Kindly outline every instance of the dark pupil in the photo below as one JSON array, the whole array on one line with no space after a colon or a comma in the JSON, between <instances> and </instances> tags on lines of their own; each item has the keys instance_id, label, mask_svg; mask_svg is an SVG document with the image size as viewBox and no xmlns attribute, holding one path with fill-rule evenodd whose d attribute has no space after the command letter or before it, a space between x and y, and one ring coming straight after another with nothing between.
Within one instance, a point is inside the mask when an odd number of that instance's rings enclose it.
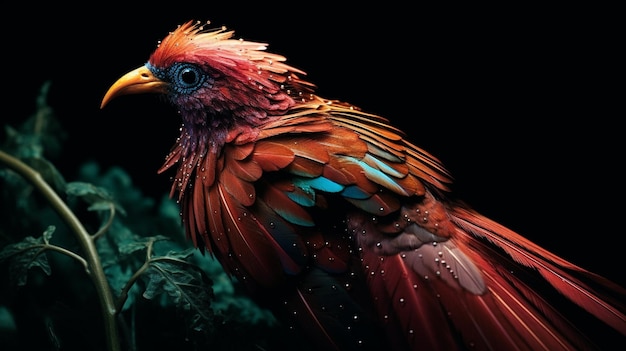
<instances>
[{"instance_id":1,"label":"dark pupil","mask_svg":"<svg viewBox=\"0 0 626 351\"><path fill-rule=\"evenodd\" d=\"M196 73L192 70L188 68L185 68L181 73L181 78L184 83L188 84L192 84L196 83L197 80Z\"/></svg>"}]
</instances>

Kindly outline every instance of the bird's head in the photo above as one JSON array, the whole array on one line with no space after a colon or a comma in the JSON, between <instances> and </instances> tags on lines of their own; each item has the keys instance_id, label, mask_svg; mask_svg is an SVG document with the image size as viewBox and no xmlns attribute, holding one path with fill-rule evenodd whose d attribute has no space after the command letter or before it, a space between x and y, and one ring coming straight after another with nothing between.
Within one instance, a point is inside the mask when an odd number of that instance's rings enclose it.
<instances>
[{"instance_id":1,"label":"bird's head","mask_svg":"<svg viewBox=\"0 0 626 351\"><path fill-rule=\"evenodd\" d=\"M283 56L266 52L266 44L249 41L232 39L234 32L224 29L205 29L201 23L190 21L180 26L166 36L151 55L147 63L123 76L110 87L102 101L101 108L120 95L143 93L163 93L180 113L186 126L225 132L229 129L240 126L252 127L266 122L269 117L283 114L292 107L297 104L302 95L312 93L313 85L300 79L297 75L304 75L304 72L287 65Z\"/></svg>"}]
</instances>

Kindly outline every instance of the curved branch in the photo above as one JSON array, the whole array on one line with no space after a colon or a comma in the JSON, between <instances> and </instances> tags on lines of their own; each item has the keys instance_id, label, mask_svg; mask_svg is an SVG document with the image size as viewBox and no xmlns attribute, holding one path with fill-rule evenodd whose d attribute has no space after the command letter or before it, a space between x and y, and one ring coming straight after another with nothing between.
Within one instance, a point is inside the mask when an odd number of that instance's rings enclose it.
<instances>
[{"instance_id":1,"label":"curved branch","mask_svg":"<svg viewBox=\"0 0 626 351\"><path fill-rule=\"evenodd\" d=\"M76 216L66 204L43 178L40 173L36 171L18 159L0 150L0 162L20 175L34 186L47 200L54 209L74 233L81 247L85 254L85 259L88 264L88 274L95 286L99 299L103 315L108 350L113 351L117 351L121 350L119 335L115 318L117 313L114 299L105 274L94 242L91 236L86 230Z\"/></svg>"},{"instance_id":2,"label":"curved branch","mask_svg":"<svg viewBox=\"0 0 626 351\"><path fill-rule=\"evenodd\" d=\"M115 207L113 204L109 204L109 216L106 223L102 225L102 227L96 233L91 236L95 240L101 236L105 233L106 233L112 224L115 216Z\"/></svg>"}]
</instances>

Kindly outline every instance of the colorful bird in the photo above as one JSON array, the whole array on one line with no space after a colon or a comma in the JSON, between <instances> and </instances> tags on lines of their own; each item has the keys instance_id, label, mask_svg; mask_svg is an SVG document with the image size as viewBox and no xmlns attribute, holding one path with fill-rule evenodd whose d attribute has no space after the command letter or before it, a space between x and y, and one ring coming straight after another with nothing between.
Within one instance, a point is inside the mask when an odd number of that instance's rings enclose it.
<instances>
[{"instance_id":1,"label":"colorful bird","mask_svg":"<svg viewBox=\"0 0 626 351\"><path fill-rule=\"evenodd\" d=\"M439 160L411 142L406 134L381 116L367 113L347 103L323 98L315 94L316 87L302 78L306 73L286 63L285 57L265 51L267 44L233 39L234 32L224 28L213 29L191 21L176 28L162 40L146 64L122 76L105 94L101 107L122 94L162 93L182 117L181 133L159 172L174 171L171 195L179 201L186 234L198 249L209 252L262 304L273 307L277 315L307 332L320 350L567 350L595 348L594 336L575 324L575 315L597 319L618 334L626 335L625 289L546 250L450 197L451 177Z\"/></svg>"}]
</instances>

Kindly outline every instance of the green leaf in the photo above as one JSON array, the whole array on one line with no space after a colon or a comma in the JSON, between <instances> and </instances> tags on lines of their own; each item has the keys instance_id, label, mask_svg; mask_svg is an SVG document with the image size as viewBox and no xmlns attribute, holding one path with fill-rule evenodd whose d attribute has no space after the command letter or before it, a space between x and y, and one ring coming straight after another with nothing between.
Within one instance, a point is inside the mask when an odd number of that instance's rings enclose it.
<instances>
[{"instance_id":1,"label":"green leaf","mask_svg":"<svg viewBox=\"0 0 626 351\"><path fill-rule=\"evenodd\" d=\"M115 202L113 197L107 189L91 184L91 183L75 181L76 182L71 182L66 185L65 190L68 195L77 197L82 199L90 205L88 209L92 211L97 211L101 210L105 211L109 210L112 205L121 213L124 214L125 212L121 206Z\"/></svg>"},{"instance_id":2,"label":"green leaf","mask_svg":"<svg viewBox=\"0 0 626 351\"><path fill-rule=\"evenodd\" d=\"M170 240L168 237L161 235L152 236L148 237L141 237L133 234L133 240L120 245L119 250L120 254L129 255L137 251L143 250L147 248L147 247L150 242Z\"/></svg>"},{"instance_id":3,"label":"green leaf","mask_svg":"<svg viewBox=\"0 0 626 351\"><path fill-rule=\"evenodd\" d=\"M66 194L82 198L89 203L106 202L112 202L113 199L109 192L105 189L86 182L76 182L78 181L68 183L66 189Z\"/></svg>"},{"instance_id":4,"label":"green leaf","mask_svg":"<svg viewBox=\"0 0 626 351\"><path fill-rule=\"evenodd\" d=\"M143 278L148 280L143 296L148 299L154 299L159 296L166 295L187 316L190 327L198 331L213 328L213 321L214 315L211 305L213 294L211 286L212 282L199 268L177 258L169 257L159 257L151 260L150 265ZM187 257L193 253L186 251L182 253L171 253L178 257Z\"/></svg>"},{"instance_id":5,"label":"green leaf","mask_svg":"<svg viewBox=\"0 0 626 351\"><path fill-rule=\"evenodd\" d=\"M25 238L21 241L13 244L8 245L0 251L0 262L10 259L10 271L11 279L16 281L17 285L22 286L27 283L28 271L34 267L39 267L46 275L51 276L51 270L44 247L48 244L55 229L55 226L49 226L40 238L36 238L29 236Z\"/></svg>"},{"instance_id":6,"label":"green leaf","mask_svg":"<svg viewBox=\"0 0 626 351\"><path fill-rule=\"evenodd\" d=\"M37 110L17 129L7 126L5 128L7 139L5 143L6 150L10 153L21 159L36 159L55 158L60 154L62 142L66 137L66 133L62 130L61 125L57 120L52 109L47 103L47 96L51 84L49 80L42 85L37 101Z\"/></svg>"}]
</instances>

